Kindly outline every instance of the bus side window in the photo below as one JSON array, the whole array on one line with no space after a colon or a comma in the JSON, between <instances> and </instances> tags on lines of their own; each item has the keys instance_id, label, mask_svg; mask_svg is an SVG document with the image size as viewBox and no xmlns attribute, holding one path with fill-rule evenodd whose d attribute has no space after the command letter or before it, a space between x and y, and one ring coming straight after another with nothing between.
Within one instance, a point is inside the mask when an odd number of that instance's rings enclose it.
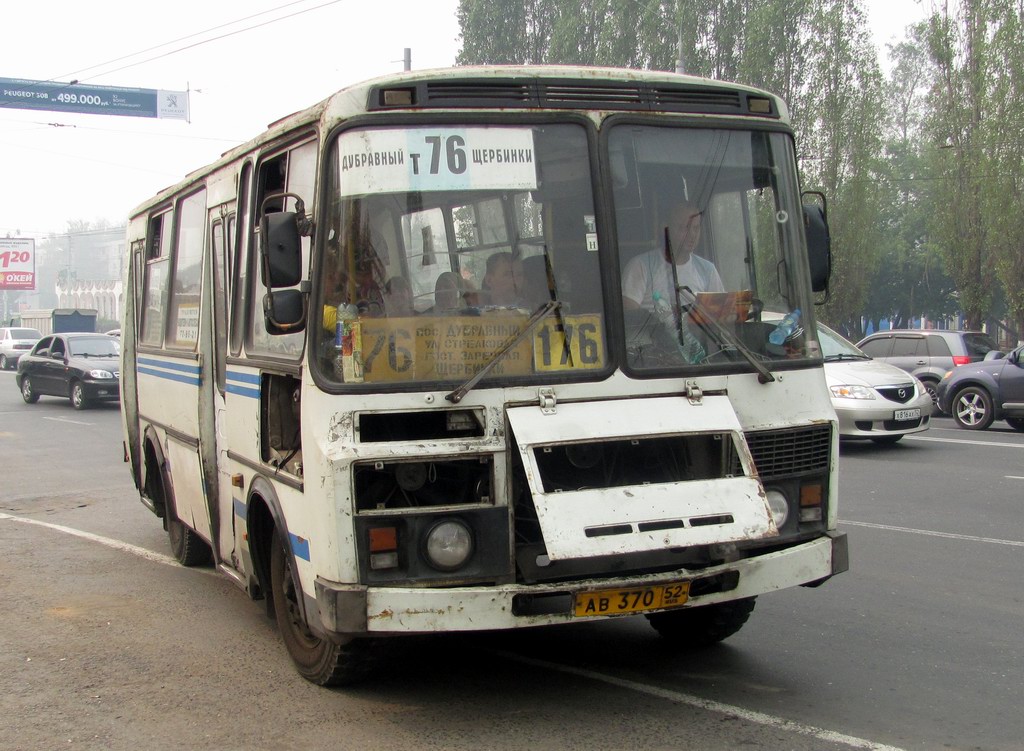
<instances>
[{"instance_id":1,"label":"bus side window","mask_svg":"<svg viewBox=\"0 0 1024 751\"><path fill-rule=\"evenodd\" d=\"M234 357L240 354L245 327L244 323L245 304L249 288L246 281L251 278L248 252L252 226L250 192L253 171L251 162L246 162L242 167L238 185L238 211L240 231L235 231L231 246L234 255L229 267L231 303L230 314L230 352Z\"/></svg>"},{"instance_id":2,"label":"bus side window","mask_svg":"<svg viewBox=\"0 0 1024 751\"><path fill-rule=\"evenodd\" d=\"M158 347L162 345L165 320L166 298L169 275L172 212L168 210L150 218L147 243L145 279L141 304L141 320L140 343Z\"/></svg>"},{"instance_id":3,"label":"bus side window","mask_svg":"<svg viewBox=\"0 0 1024 751\"><path fill-rule=\"evenodd\" d=\"M206 190L201 190L187 197L179 203L178 219L174 258L174 279L171 295L169 344L176 347L193 348L198 340L200 309L200 287L202 280L202 260L205 235L206 209Z\"/></svg>"},{"instance_id":4,"label":"bus side window","mask_svg":"<svg viewBox=\"0 0 1024 751\"><path fill-rule=\"evenodd\" d=\"M257 199L254 205L252 226L258 227L262 213L277 211L294 211L297 203L293 197L269 198L275 193L287 192L297 194L303 201L308 212L313 205L316 169L317 141L309 140L265 161L259 166ZM252 334L252 351L291 358L299 357L302 351L306 335L302 332L273 336L267 332L262 309L262 301L267 291L258 270L258 254L255 243L249 250L253 257L250 262L252 302L249 306L249 330ZM302 267L308 276L310 245L310 237L305 235L302 239Z\"/></svg>"}]
</instances>

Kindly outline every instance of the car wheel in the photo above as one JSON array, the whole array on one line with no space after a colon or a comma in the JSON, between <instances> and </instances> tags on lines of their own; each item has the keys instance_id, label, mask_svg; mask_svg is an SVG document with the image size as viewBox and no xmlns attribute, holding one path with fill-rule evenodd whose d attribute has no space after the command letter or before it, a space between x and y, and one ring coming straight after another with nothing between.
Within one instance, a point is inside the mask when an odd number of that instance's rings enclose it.
<instances>
[{"instance_id":1,"label":"car wheel","mask_svg":"<svg viewBox=\"0 0 1024 751\"><path fill-rule=\"evenodd\" d=\"M960 427L971 430L986 430L994 420L992 400L987 391L979 387L969 386L958 392L952 403L952 415L955 421Z\"/></svg>"},{"instance_id":2,"label":"car wheel","mask_svg":"<svg viewBox=\"0 0 1024 751\"><path fill-rule=\"evenodd\" d=\"M82 410L86 409L90 406L88 398L86 397L84 388L80 381L74 381L71 386L70 395L71 403L76 410Z\"/></svg>"},{"instance_id":3,"label":"car wheel","mask_svg":"<svg viewBox=\"0 0 1024 751\"><path fill-rule=\"evenodd\" d=\"M0 369L4 370L8 370L10 364L6 355L4 354L0 354Z\"/></svg>"},{"instance_id":4,"label":"car wheel","mask_svg":"<svg viewBox=\"0 0 1024 751\"><path fill-rule=\"evenodd\" d=\"M937 382L929 380L921 380L922 384L929 397L931 398L936 411L940 411L938 401L937 386Z\"/></svg>"},{"instance_id":5,"label":"car wheel","mask_svg":"<svg viewBox=\"0 0 1024 751\"><path fill-rule=\"evenodd\" d=\"M22 379L21 386L21 392L24 402L28 404L33 404L37 402L39 398L38 394L35 393L31 380L27 375Z\"/></svg>"},{"instance_id":6,"label":"car wheel","mask_svg":"<svg viewBox=\"0 0 1024 751\"><path fill-rule=\"evenodd\" d=\"M271 589L275 616L282 638L299 674L306 679L318 685L329 686L349 684L364 678L371 670L376 659L379 643L375 639L354 638L341 645L312 633L303 617L298 598L303 596L296 583L291 556L275 529L272 536L270 558Z\"/></svg>"},{"instance_id":7,"label":"car wheel","mask_svg":"<svg viewBox=\"0 0 1024 751\"><path fill-rule=\"evenodd\" d=\"M1010 427L1019 432L1024 432L1024 418L1016 418L1010 417L1006 418L1006 422L1010 425Z\"/></svg>"},{"instance_id":8,"label":"car wheel","mask_svg":"<svg viewBox=\"0 0 1024 751\"><path fill-rule=\"evenodd\" d=\"M702 649L721 641L738 632L748 619L755 606L756 598L752 597L733 601L692 608L656 613L646 616L653 628L664 638L671 640L675 646L686 649Z\"/></svg>"}]
</instances>

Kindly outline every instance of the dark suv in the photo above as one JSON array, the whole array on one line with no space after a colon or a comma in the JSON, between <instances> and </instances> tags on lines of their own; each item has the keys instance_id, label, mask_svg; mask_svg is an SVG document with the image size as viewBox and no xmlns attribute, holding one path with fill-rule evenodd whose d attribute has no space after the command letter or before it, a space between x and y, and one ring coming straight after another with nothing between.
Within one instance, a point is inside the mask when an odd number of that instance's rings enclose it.
<instances>
[{"instance_id":1,"label":"dark suv","mask_svg":"<svg viewBox=\"0 0 1024 751\"><path fill-rule=\"evenodd\" d=\"M938 386L939 405L945 411L949 412L959 427L971 430L986 430L994 420L1002 418L1015 430L1024 432L1024 345L1008 353L1005 357L951 370Z\"/></svg>"},{"instance_id":2,"label":"dark suv","mask_svg":"<svg viewBox=\"0 0 1024 751\"><path fill-rule=\"evenodd\" d=\"M984 332L943 330L890 330L875 332L862 340L856 345L872 358L889 363L910 373L919 378L937 405L936 386L946 373L955 367L984 360L987 353L998 348L993 340Z\"/></svg>"}]
</instances>

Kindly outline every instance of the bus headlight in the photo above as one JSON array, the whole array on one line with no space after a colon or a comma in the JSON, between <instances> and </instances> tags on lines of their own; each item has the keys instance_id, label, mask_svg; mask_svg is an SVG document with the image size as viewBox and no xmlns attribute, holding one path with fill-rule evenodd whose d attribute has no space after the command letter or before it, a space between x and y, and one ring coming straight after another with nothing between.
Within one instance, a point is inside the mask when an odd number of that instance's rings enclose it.
<instances>
[{"instance_id":1,"label":"bus headlight","mask_svg":"<svg viewBox=\"0 0 1024 751\"><path fill-rule=\"evenodd\" d=\"M427 561L433 568L442 571L454 571L463 566L470 558L474 550L473 536L468 526L460 520L452 519L446 519L437 522L428 532L425 539L425 553Z\"/></svg>"},{"instance_id":2,"label":"bus headlight","mask_svg":"<svg viewBox=\"0 0 1024 751\"><path fill-rule=\"evenodd\" d=\"M789 512L789 504L787 498L781 491L774 489L770 489L766 491L766 500L773 519L777 528L781 529L788 518Z\"/></svg>"}]
</instances>

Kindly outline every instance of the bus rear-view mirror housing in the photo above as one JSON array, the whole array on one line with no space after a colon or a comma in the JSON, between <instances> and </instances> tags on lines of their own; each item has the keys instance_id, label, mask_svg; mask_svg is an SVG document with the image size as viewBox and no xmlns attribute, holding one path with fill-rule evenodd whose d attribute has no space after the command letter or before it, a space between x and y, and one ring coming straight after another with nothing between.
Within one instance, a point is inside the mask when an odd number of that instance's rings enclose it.
<instances>
[{"instance_id":1,"label":"bus rear-view mirror housing","mask_svg":"<svg viewBox=\"0 0 1024 751\"><path fill-rule=\"evenodd\" d=\"M808 191L803 194L804 198L812 196L820 201L820 203L804 203L803 214L812 289L815 292L828 292L829 280L831 273L831 241L827 215L827 206L824 194L814 191Z\"/></svg>"},{"instance_id":2,"label":"bus rear-view mirror housing","mask_svg":"<svg viewBox=\"0 0 1024 751\"><path fill-rule=\"evenodd\" d=\"M299 229L297 212L277 212L265 214L260 223L262 282L269 290L295 286L301 280L302 268L301 236Z\"/></svg>"},{"instance_id":3,"label":"bus rear-view mirror housing","mask_svg":"<svg viewBox=\"0 0 1024 751\"><path fill-rule=\"evenodd\" d=\"M308 292L308 283L304 283L301 288L271 291L266 294L263 302L266 331L272 335L280 335L300 331L305 327L306 309L306 296Z\"/></svg>"}]
</instances>

